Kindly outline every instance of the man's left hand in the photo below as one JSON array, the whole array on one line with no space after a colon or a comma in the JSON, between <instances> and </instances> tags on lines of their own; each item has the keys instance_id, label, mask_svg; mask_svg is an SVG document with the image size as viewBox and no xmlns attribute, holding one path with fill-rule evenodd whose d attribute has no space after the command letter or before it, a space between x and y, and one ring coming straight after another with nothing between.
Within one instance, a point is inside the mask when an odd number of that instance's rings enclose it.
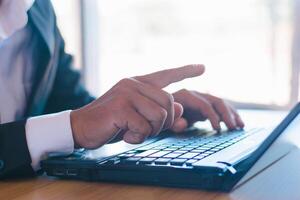
<instances>
[{"instance_id":1,"label":"man's left hand","mask_svg":"<svg viewBox=\"0 0 300 200\"><path fill-rule=\"evenodd\" d=\"M176 119L171 129L176 132L180 132L197 121L203 121L208 119L215 130L220 131L221 129L220 122L224 122L230 131L231 130L245 127L241 118L235 109L228 103L224 100L214 96L207 94L200 93L195 91L191 91L184 89L173 94L175 102L179 103L183 106L184 110L183 117Z\"/></svg>"}]
</instances>

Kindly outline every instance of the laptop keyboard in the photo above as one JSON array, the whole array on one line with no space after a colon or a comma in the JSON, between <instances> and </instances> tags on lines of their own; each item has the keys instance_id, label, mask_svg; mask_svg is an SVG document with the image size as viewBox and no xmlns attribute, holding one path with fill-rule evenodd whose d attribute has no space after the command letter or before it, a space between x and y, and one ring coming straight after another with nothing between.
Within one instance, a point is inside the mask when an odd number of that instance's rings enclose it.
<instances>
[{"instance_id":1,"label":"laptop keyboard","mask_svg":"<svg viewBox=\"0 0 300 200\"><path fill-rule=\"evenodd\" d=\"M167 140L160 140L156 142L140 147L118 155L105 161L99 164L122 164L145 165L156 165L160 166L162 165L183 166L185 167L190 166L194 163L205 158L214 154L236 143L261 130L262 129L252 129L247 131L243 130L239 130L227 132L220 134L209 136L193 136L186 138L167 138Z\"/></svg>"}]
</instances>

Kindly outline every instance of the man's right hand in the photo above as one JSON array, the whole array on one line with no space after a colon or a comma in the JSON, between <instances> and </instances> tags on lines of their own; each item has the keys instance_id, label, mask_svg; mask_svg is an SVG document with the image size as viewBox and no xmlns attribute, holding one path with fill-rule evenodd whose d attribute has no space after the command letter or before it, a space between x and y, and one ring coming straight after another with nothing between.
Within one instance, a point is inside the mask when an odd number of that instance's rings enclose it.
<instances>
[{"instance_id":1,"label":"man's right hand","mask_svg":"<svg viewBox=\"0 0 300 200\"><path fill-rule=\"evenodd\" d=\"M171 84L189 78L199 76L204 72L204 65L188 65L183 67L161 71L143 76L124 79L118 83L106 93L98 99L84 107L71 112L71 122L74 141L76 146L91 149L97 148L116 138L122 138L126 142L134 144L143 142L147 137L158 135L161 131L172 127L174 120L182 115L183 110L181 105L174 102L173 96L161 89Z\"/></svg>"}]
</instances>

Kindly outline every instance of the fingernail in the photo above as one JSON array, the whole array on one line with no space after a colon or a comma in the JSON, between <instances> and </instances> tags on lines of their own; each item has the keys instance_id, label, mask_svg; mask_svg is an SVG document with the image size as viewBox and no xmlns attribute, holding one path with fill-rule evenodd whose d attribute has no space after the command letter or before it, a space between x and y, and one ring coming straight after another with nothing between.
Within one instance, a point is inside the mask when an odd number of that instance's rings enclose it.
<instances>
[{"instance_id":1,"label":"fingernail","mask_svg":"<svg viewBox=\"0 0 300 200\"><path fill-rule=\"evenodd\" d=\"M199 71L199 75L203 74L205 71L205 66L202 64L195 64L191 65L198 71Z\"/></svg>"},{"instance_id":2,"label":"fingernail","mask_svg":"<svg viewBox=\"0 0 300 200\"><path fill-rule=\"evenodd\" d=\"M186 127L187 129L188 124L186 120L183 118L178 118L178 120L177 118L173 124L172 129L174 132L182 132Z\"/></svg>"},{"instance_id":3,"label":"fingernail","mask_svg":"<svg viewBox=\"0 0 300 200\"><path fill-rule=\"evenodd\" d=\"M221 132L221 126L219 124L215 129L215 132L216 130L218 134L219 133Z\"/></svg>"}]
</instances>

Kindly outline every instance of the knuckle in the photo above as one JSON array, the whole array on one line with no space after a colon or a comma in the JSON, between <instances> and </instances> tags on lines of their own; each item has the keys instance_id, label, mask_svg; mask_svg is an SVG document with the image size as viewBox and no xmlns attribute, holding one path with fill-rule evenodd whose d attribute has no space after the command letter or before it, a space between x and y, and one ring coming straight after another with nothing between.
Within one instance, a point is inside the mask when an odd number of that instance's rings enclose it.
<instances>
[{"instance_id":1,"label":"knuckle","mask_svg":"<svg viewBox=\"0 0 300 200\"><path fill-rule=\"evenodd\" d=\"M156 120L159 121L164 121L167 117L167 111L163 108L161 108L157 110L156 115Z\"/></svg>"},{"instance_id":2,"label":"knuckle","mask_svg":"<svg viewBox=\"0 0 300 200\"><path fill-rule=\"evenodd\" d=\"M206 94L202 94L205 96L212 99L217 99L219 98L211 94L207 93Z\"/></svg>"},{"instance_id":3,"label":"knuckle","mask_svg":"<svg viewBox=\"0 0 300 200\"><path fill-rule=\"evenodd\" d=\"M188 90L184 88L184 89L179 90L179 92L184 93L188 93L190 91Z\"/></svg>"},{"instance_id":4,"label":"knuckle","mask_svg":"<svg viewBox=\"0 0 300 200\"><path fill-rule=\"evenodd\" d=\"M130 102L135 98L137 94L135 90L133 90L129 87L117 87L119 88L115 88L114 95L114 96L116 100L117 101L121 103L126 103L126 104Z\"/></svg>"},{"instance_id":5,"label":"knuckle","mask_svg":"<svg viewBox=\"0 0 300 200\"><path fill-rule=\"evenodd\" d=\"M125 94L129 92L130 91L130 87L127 87L121 84L119 84L115 85L112 89L112 94L118 95L123 94Z\"/></svg>"},{"instance_id":6,"label":"knuckle","mask_svg":"<svg viewBox=\"0 0 300 200\"><path fill-rule=\"evenodd\" d=\"M137 81L133 78L123 78L125 79L121 79L117 84L118 88L129 88L134 87L137 83Z\"/></svg>"},{"instance_id":7,"label":"knuckle","mask_svg":"<svg viewBox=\"0 0 300 200\"><path fill-rule=\"evenodd\" d=\"M120 84L131 84L132 83L132 79L130 78L124 78L120 80L119 83Z\"/></svg>"},{"instance_id":8,"label":"knuckle","mask_svg":"<svg viewBox=\"0 0 300 200\"><path fill-rule=\"evenodd\" d=\"M214 97L214 103L218 105L227 106L225 101L223 99L216 97Z\"/></svg>"},{"instance_id":9,"label":"knuckle","mask_svg":"<svg viewBox=\"0 0 300 200\"><path fill-rule=\"evenodd\" d=\"M137 122L138 126L136 127L135 127L134 131L138 133L140 133L147 136L148 135L150 135L152 131L151 127L142 119L139 119Z\"/></svg>"}]
</instances>

